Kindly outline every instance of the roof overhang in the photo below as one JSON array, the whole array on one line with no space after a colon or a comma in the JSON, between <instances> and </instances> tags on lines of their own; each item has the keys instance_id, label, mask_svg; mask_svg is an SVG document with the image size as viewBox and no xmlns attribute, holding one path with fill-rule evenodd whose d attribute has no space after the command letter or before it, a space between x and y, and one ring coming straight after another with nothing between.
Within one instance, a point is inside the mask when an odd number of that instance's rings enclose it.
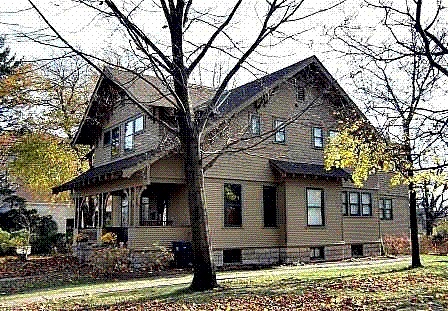
<instances>
[{"instance_id":1,"label":"roof overhang","mask_svg":"<svg viewBox=\"0 0 448 311\"><path fill-rule=\"evenodd\" d=\"M277 172L283 177L314 177L326 179L340 179L349 180L352 176L347 172L340 168L334 168L330 170L325 169L324 165L294 162L290 161L285 161L270 159L269 163L272 169Z\"/></svg>"}]
</instances>

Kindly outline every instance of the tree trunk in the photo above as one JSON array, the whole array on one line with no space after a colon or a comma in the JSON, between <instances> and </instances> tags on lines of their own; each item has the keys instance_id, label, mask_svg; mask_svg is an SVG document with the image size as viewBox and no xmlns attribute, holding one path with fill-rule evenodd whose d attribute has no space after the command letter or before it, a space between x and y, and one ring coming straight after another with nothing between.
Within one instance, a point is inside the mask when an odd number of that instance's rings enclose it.
<instances>
[{"instance_id":1,"label":"tree trunk","mask_svg":"<svg viewBox=\"0 0 448 311\"><path fill-rule=\"evenodd\" d=\"M191 287L194 290L205 290L213 288L217 286L215 269L211 257L210 246L208 236L208 227L206 212L204 204L203 187L203 180L202 163L199 151L199 142L197 134L190 130L184 143L185 151L185 172L188 191L188 201L190 213L190 220L192 235L192 244L194 256L194 275Z\"/></svg>"},{"instance_id":2,"label":"tree trunk","mask_svg":"<svg viewBox=\"0 0 448 311\"><path fill-rule=\"evenodd\" d=\"M409 198L410 220L410 231L411 239L412 261L412 268L421 267L422 265L420 259L418 235L417 215L416 208L417 204L416 195L413 182L409 182ZM409 170L409 177L413 178L413 172Z\"/></svg>"}]
</instances>

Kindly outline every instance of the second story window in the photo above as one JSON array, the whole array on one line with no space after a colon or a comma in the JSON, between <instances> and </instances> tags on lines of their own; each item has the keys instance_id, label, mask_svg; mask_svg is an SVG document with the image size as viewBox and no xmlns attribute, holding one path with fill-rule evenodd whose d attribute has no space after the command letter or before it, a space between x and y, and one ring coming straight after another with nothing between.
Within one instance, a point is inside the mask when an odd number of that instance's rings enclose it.
<instances>
[{"instance_id":1,"label":"second story window","mask_svg":"<svg viewBox=\"0 0 448 311\"><path fill-rule=\"evenodd\" d=\"M391 220L393 219L392 210L392 200L390 199L383 199L381 200L380 201L380 219L387 220Z\"/></svg>"},{"instance_id":2,"label":"second story window","mask_svg":"<svg viewBox=\"0 0 448 311\"><path fill-rule=\"evenodd\" d=\"M305 99L305 88L302 86L297 86L296 91L296 98L298 102L303 102Z\"/></svg>"},{"instance_id":3,"label":"second story window","mask_svg":"<svg viewBox=\"0 0 448 311\"><path fill-rule=\"evenodd\" d=\"M250 133L254 135L259 135L261 131L261 126L260 117L259 115L251 114L250 117Z\"/></svg>"},{"instance_id":4,"label":"second story window","mask_svg":"<svg viewBox=\"0 0 448 311\"><path fill-rule=\"evenodd\" d=\"M275 142L277 142L284 143L286 140L285 130L285 126L283 126L284 122L283 120L275 120L274 123L274 128L277 129L278 129L275 134Z\"/></svg>"},{"instance_id":5,"label":"second story window","mask_svg":"<svg viewBox=\"0 0 448 311\"><path fill-rule=\"evenodd\" d=\"M110 145L111 143L111 156L114 157L118 156L120 153L120 127L116 127L111 130L111 140Z\"/></svg>"},{"instance_id":6,"label":"second story window","mask_svg":"<svg viewBox=\"0 0 448 311\"><path fill-rule=\"evenodd\" d=\"M124 147L125 151L131 151L134 149L135 145L134 138L135 140L135 135L143 131L143 127L144 123L143 120L143 116L141 116L136 119L129 121L125 123L125 130Z\"/></svg>"},{"instance_id":7,"label":"second story window","mask_svg":"<svg viewBox=\"0 0 448 311\"><path fill-rule=\"evenodd\" d=\"M329 140L331 140L335 138L336 138L336 136L340 133L337 131L333 130L329 130Z\"/></svg>"},{"instance_id":8,"label":"second story window","mask_svg":"<svg viewBox=\"0 0 448 311\"><path fill-rule=\"evenodd\" d=\"M322 128L314 127L313 130L313 146L316 148L323 148L323 130Z\"/></svg>"},{"instance_id":9,"label":"second story window","mask_svg":"<svg viewBox=\"0 0 448 311\"><path fill-rule=\"evenodd\" d=\"M241 188L241 184L227 184L227 182L224 186L224 226L229 227L240 227L242 224L242 213Z\"/></svg>"},{"instance_id":10,"label":"second story window","mask_svg":"<svg viewBox=\"0 0 448 311\"><path fill-rule=\"evenodd\" d=\"M111 140L111 131L106 131L105 133L104 131L103 140L103 145L105 146L110 144Z\"/></svg>"}]
</instances>

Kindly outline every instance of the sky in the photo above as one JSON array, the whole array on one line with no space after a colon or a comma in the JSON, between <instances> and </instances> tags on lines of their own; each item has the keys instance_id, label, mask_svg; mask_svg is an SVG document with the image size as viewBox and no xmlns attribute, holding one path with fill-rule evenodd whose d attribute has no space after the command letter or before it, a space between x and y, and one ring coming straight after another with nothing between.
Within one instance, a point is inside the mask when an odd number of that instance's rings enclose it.
<instances>
[{"instance_id":1,"label":"sky","mask_svg":"<svg viewBox=\"0 0 448 311\"><path fill-rule=\"evenodd\" d=\"M331 27L342 24L347 17L356 14L363 26L375 27L381 15L366 9L360 5L360 0L347 0L343 5L300 22L287 25L283 30L287 33L304 32L293 40L286 40L276 47L267 46L274 41L269 39L263 43L264 47L257 53L253 54L252 63L258 70L240 70L229 86L233 87L250 81L262 75L278 70L312 55L316 55L328 70L349 94L353 95L353 85L348 77L354 66L332 51L328 44L329 37L324 35ZM109 58L111 62L119 61L126 66L127 60L123 47L128 47L126 39L113 19L100 18L93 10L69 0L33 0L36 5L50 22L71 44L92 55ZM0 33L6 35L8 45L17 56L29 60L51 57L60 53L62 49L55 49L32 41L17 34L21 32L28 33L41 30L47 26L31 7L27 0L0 0ZM256 34L259 24L259 16L263 9L263 1L249 0L240 7L236 20L229 25L228 30L238 43L247 45ZM135 14L133 18L143 31L163 49L169 42L165 39L168 33L162 15L149 6L145 10ZM213 52L204 61L193 77L193 82L210 86L216 85L213 81L232 66L232 61L221 52ZM237 1L233 0L212 1L201 0L194 2L198 11L208 10L217 15L229 15L229 8ZM210 34L210 29L201 24L192 27L185 39L200 43L204 43ZM299 13L302 16L335 2L317 0L305 2ZM373 28L370 36L377 36L379 41L385 35ZM223 38L216 42L221 47L228 46L228 42ZM128 8L127 2L132 0L116 2ZM445 98L437 100L441 103L448 102ZM60 45L59 41L49 43ZM152 3L147 0L143 3Z\"/></svg>"}]
</instances>

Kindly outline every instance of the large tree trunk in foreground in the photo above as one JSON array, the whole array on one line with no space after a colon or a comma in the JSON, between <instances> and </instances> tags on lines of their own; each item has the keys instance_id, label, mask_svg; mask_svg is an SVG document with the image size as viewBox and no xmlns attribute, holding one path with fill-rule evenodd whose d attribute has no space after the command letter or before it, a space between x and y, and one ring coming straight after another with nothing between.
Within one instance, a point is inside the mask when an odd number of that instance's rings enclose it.
<instances>
[{"instance_id":1,"label":"large tree trunk in foreground","mask_svg":"<svg viewBox=\"0 0 448 311\"><path fill-rule=\"evenodd\" d=\"M184 136L186 139L183 144L185 149L185 172L188 191L188 201L190 212L190 220L192 235L192 244L194 256L194 278L190 287L195 290L205 290L213 288L217 286L215 270L211 257L207 226L207 220L203 194L203 180L202 163L199 151L199 147L198 134L189 129L188 134Z\"/></svg>"},{"instance_id":2,"label":"large tree trunk in foreground","mask_svg":"<svg viewBox=\"0 0 448 311\"><path fill-rule=\"evenodd\" d=\"M411 240L412 258L412 267L414 268L422 266L420 259L419 247L418 234L417 217L416 208L416 193L412 181L409 185L409 193L410 221Z\"/></svg>"}]
</instances>

